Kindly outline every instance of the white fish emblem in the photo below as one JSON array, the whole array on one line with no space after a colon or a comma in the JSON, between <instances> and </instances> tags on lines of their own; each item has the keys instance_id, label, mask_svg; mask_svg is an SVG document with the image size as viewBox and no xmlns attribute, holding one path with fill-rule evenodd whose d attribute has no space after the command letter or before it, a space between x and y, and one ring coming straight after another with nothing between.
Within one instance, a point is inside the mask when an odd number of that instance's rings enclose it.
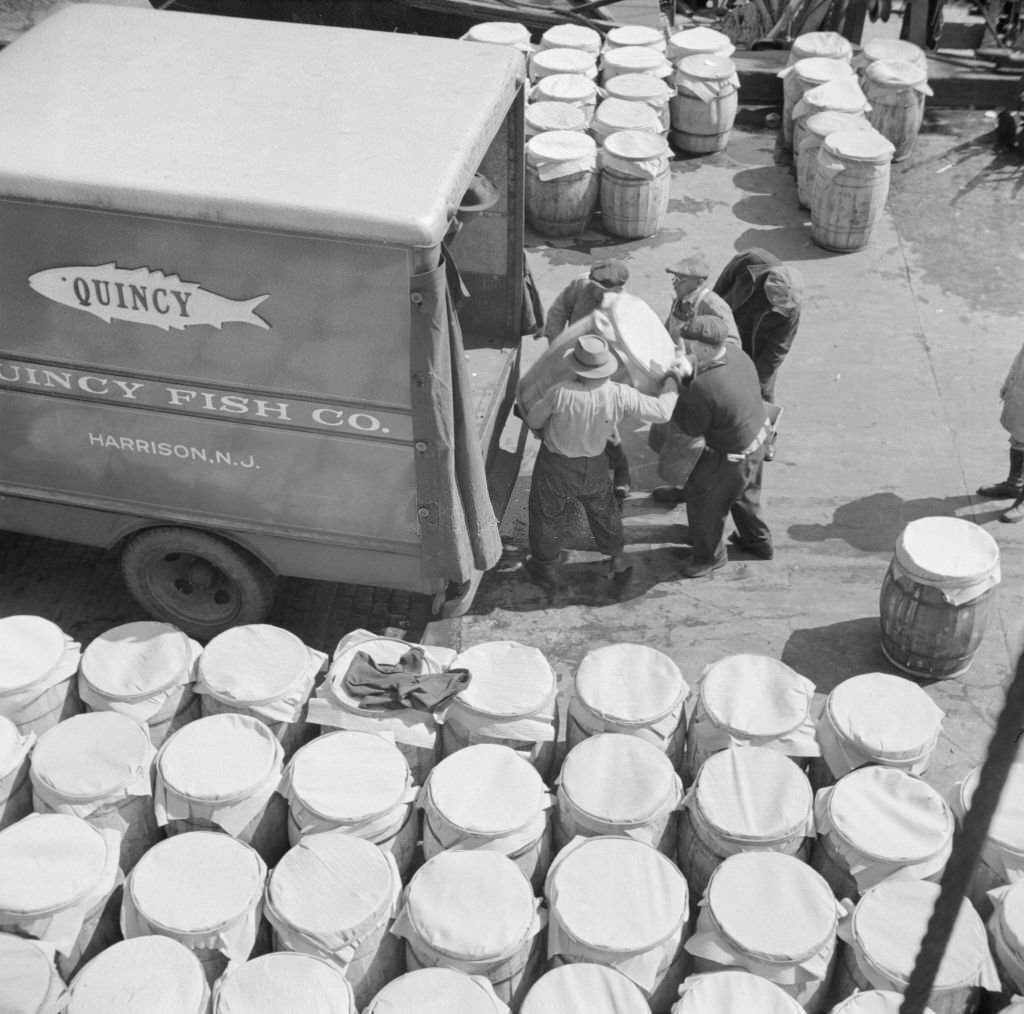
<instances>
[{"instance_id":1,"label":"white fish emblem","mask_svg":"<svg viewBox=\"0 0 1024 1014\"><path fill-rule=\"evenodd\" d=\"M197 283L183 281L180 277L144 267L132 269L121 268L112 262L103 265L55 267L34 273L28 279L29 286L39 294L62 305L83 310L108 323L113 319L155 326L165 330L207 325L220 329L224 323L247 323L269 330L270 324L254 311L270 294L265 294L250 299L234 300L204 289Z\"/></svg>"}]
</instances>

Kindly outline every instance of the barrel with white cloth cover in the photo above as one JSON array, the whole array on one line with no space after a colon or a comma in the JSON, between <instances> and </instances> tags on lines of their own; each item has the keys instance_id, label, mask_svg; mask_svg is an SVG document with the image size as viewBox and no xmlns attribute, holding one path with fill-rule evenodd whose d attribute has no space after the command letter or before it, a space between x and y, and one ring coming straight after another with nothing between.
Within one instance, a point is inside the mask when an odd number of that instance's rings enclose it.
<instances>
[{"instance_id":1,"label":"barrel with white cloth cover","mask_svg":"<svg viewBox=\"0 0 1024 1014\"><path fill-rule=\"evenodd\" d=\"M662 125L658 115L649 105L615 98L606 98L597 107L589 129L596 142L601 145L610 135L623 130L647 131L656 134L662 134Z\"/></svg>"},{"instance_id":2,"label":"barrel with white cloth cover","mask_svg":"<svg viewBox=\"0 0 1024 1014\"><path fill-rule=\"evenodd\" d=\"M846 61L833 59L826 57L810 57L786 66L778 75L783 81L783 106L781 124L781 136L784 147L791 148L793 133L793 111L804 92L828 81L846 77L854 78L855 74L853 68Z\"/></svg>"},{"instance_id":3,"label":"barrel with white cloth cover","mask_svg":"<svg viewBox=\"0 0 1024 1014\"><path fill-rule=\"evenodd\" d=\"M854 115L867 116L871 107L855 75L850 75L827 81L806 90L794 106L792 112L793 134L793 147L795 152L800 130L801 121L814 114L829 110Z\"/></svg>"},{"instance_id":4,"label":"barrel with white cloth cover","mask_svg":"<svg viewBox=\"0 0 1024 1014\"><path fill-rule=\"evenodd\" d=\"M217 635L208 642L197 664L196 691L202 695L202 715L233 714L249 715L263 722L281 742L286 760L300 746L314 737L318 731L307 721L307 701L313 689L315 678L328 658L324 653L310 648L291 632L268 624L252 624L231 628Z\"/></svg>"},{"instance_id":5,"label":"barrel with white cloth cover","mask_svg":"<svg viewBox=\"0 0 1024 1014\"><path fill-rule=\"evenodd\" d=\"M667 132L670 123L669 101L674 91L664 80L653 75L641 73L630 73L618 75L610 79L604 86L607 96L625 101L643 103L655 111L658 116L661 130Z\"/></svg>"},{"instance_id":6,"label":"barrel with white cloth cover","mask_svg":"<svg viewBox=\"0 0 1024 1014\"><path fill-rule=\"evenodd\" d=\"M687 977L680 987L680 999L672 1009L672 1014L755 1014L802 1014L803 1008L795 999L774 983L744 970L733 969L723 971L699 973Z\"/></svg>"},{"instance_id":7,"label":"barrel with white cloth cover","mask_svg":"<svg viewBox=\"0 0 1024 1014\"><path fill-rule=\"evenodd\" d=\"M737 654L724 657L705 667L700 676L695 704L688 724L685 761L682 773L685 782L692 783L705 759L713 753L731 746L766 746L801 761L819 754L811 708L815 688L811 682L780 661L768 656L749 654Z\"/></svg>"},{"instance_id":8,"label":"barrel with white cloth cover","mask_svg":"<svg viewBox=\"0 0 1024 1014\"><path fill-rule=\"evenodd\" d=\"M606 34L604 45L605 49L614 49L633 46L641 46L654 49L663 54L666 50L666 41L664 35L658 28L642 25L622 25L611 28Z\"/></svg>"},{"instance_id":9,"label":"barrel with white cloth cover","mask_svg":"<svg viewBox=\"0 0 1024 1014\"><path fill-rule=\"evenodd\" d=\"M332 962L346 974L359 1010L387 983L405 971L401 944L389 932L402 884L393 857L371 842L339 831L327 831L306 836L285 855L270 874L266 895L266 916L273 929L275 949L312 954Z\"/></svg>"},{"instance_id":10,"label":"barrel with white cloth cover","mask_svg":"<svg viewBox=\"0 0 1024 1014\"><path fill-rule=\"evenodd\" d=\"M861 72L872 62L879 60L897 60L914 64L927 73L928 64L926 52L914 43L904 40L885 38L877 38L864 41L859 60Z\"/></svg>"},{"instance_id":11,"label":"barrel with white cloth cover","mask_svg":"<svg viewBox=\"0 0 1024 1014\"><path fill-rule=\"evenodd\" d=\"M678 666L669 656L651 646L622 642L591 650L583 658L576 673L567 711L566 742L570 750L587 737L606 732L634 735L647 740L666 753L675 766L681 760L685 735L684 704L689 694L689 688Z\"/></svg>"},{"instance_id":12,"label":"barrel with white cloth cover","mask_svg":"<svg viewBox=\"0 0 1024 1014\"><path fill-rule=\"evenodd\" d=\"M545 778L552 768L556 733L556 677L548 661L539 649L512 641L493 641L475 645L460 653L452 664L452 668L466 668L471 676L470 682L449 704L442 730L442 752L446 756L461 748L477 743L499 743L510 747L530 761Z\"/></svg>"},{"instance_id":13,"label":"barrel with white cloth cover","mask_svg":"<svg viewBox=\"0 0 1024 1014\"><path fill-rule=\"evenodd\" d=\"M672 75L672 64L657 50L643 46L629 46L605 50L601 58L601 82L605 85L617 75L630 73L646 73L665 81Z\"/></svg>"},{"instance_id":14,"label":"barrel with white cloth cover","mask_svg":"<svg viewBox=\"0 0 1024 1014\"><path fill-rule=\"evenodd\" d=\"M857 989L881 989L903 993L906 989L926 927L940 892L939 884L919 880L888 880L868 889L840 925L839 934L843 942L833 987L833 997L844 998ZM970 1014L975 1010L983 989L995 991L999 988L998 974L987 943L984 925L971 904L965 900L962 904L935 976L928 1005L937 1014Z\"/></svg>"},{"instance_id":15,"label":"barrel with white cloth cover","mask_svg":"<svg viewBox=\"0 0 1024 1014\"><path fill-rule=\"evenodd\" d=\"M676 94L670 99L670 139L673 147L688 153L707 153L723 150L727 145L737 112L739 83L736 67L730 58L714 54L700 54L683 58L676 63L673 79Z\"/></svg>"},{"instance_id":16,"label":"barrel with white cloth cover","mask_svg":"<svg viewBox=\"0 0 1024 1014\"><path fill-rule=\"evenodd\" d=\"M752 746L726 749L711 755L700 768L696 781L687 794L679 824L678 865L685 875L695 898L701 898L715 869L728 856L745 851L775 851L805 859L810 854L809 839L814 833L812 789L804 772L789 758L766 747Z\"/></svg>"},{"instance_id":17,"label":"barrel with white cloth cover","mask_svg":"<svg viewBox=\"0 0 1024 1014\"><path fill-rule=\"evenodd\" d=\"M602 47L602 36L595 30L584 25L570 24L558 24L547 28L541 36L540 49L552 49L563 48L578 49L597 55Z\"/></svg>"},{"instance_id":18,"label":"barrel with white cloth cover","mask_svg":"<svg viewBox=\"0 0 1024 1014\"><path fill-rule=\"evenodd\" d=\"M526 53L532 52L531 38L529 29L522 23L507 21L480 22L472 26L461 36L461 40L515 47Z\"/></svg>"},{"instance_id":19,"label":"barrel with white cloth cover","mask_svg":"<svg viewBox=\"0 0 1024 1014\"><path fill-rule=\"evenodd\" d=\"M969 885L967 895L981 915L987 916L991 909L991 900L988 896L988 891L1024 879L1024 761L1015 761L1010 768ZM954 812L960 822L966 816L977 788L981 770L980 766L971 770L954 788L952 799Z\"/></svg>"},{"instance_id":20,"label":"barrel with white cloth cover","mask_svg":"<svg viewBox=\"0 0 1024 1014\"><path fill-rule=\"evenodd\" d=\"M863 990L840 1002L830 1010L830 1014L898 1014L904 998L902 994L891 990ZM931 1007L924 1009L923 1014L935 1014Z\"/></svg>"},{"instance_id":21,"label":"barrel with white cloth cover","mask_svg":"<svg viewBox=\"0 0 1024 1014\"><path fill-rule=\"evenodd\" d=\"M158 749L170 734L200 715L200 702L194 693L195 666L203 647L174 625L152 621L141 621L119 625L100 634L87 645L81 656L77 690L89 711L114 711L147 725L152 743Z\"/></svg>"},{"instance_id":22,"label":"barrel with white cloth cover","mask_svg":"<svg viewBox=\"0 0 1024 1014\"><path fill-rule=\"evenodd\" d=\"M0 714L0 829L12 824L32 811L32 792L29 771L30 766L29 755L37 740L34 733L23 734L11 720Z\"/></svg>"},{"instance_id":23,"label":"barrel with white cloth cover","mask_svg":"<svg viewBox=\"0 0 1024 1014\"><path fill-rule=\"evenodd\" d=\"M597 170L597 145L590 136L574 131L548 131L533 137L526 143L526 214L530 225L542 235L556 237L579 235L586 227L597 206L599 195L599 178Z\"/></svg>"},{"instance_id":24,"label":"barrel with white cloth cover","mask_svg":"<svg viewBox=\"0 0 1024 1014\"><path fill-rule=\"evenodd\" d=\"M110 902L120 881L117 832L96 828L77 816L62 814L31 814L0 832L0 931L38 939L53 945L57 954L57 969L68 980L86 961L118 939L116 915Z\"/></svg>"},{"instance_id":25,"label":"barrel with white cloth cover","mask_svg":"<svg viewBox=\"0 0 1024 1014\"><path fill-rule=\"evenodd\" d=\"M204 1014L209 1011L210 989L201 963L195 954L178 941L164 936L148 935L117 942L95 957L81 970L70 985L65 1014Z\"/></svg>"},{"instance_id":26,"label":"barrel with white cloth cover","mask_svg":"<svg viewBox=\"0 0 1024 1014\"><path fill-rule=\"evenodd\" d=\"M804 207L810 206L818 150L828 134L843 130L872 129L864 114L843 113L833 110L823 110L801 118L794 125L793 147L796 170L798 202Z\"/></svg>"},{"instance_id":27,"label":"barrel with white cloth cover","mask_svg":"<svg viewBox=\"0 0 1024 1014\"><path fill-rule=\"evenodd\" d=\"M487 849L500 852L514 861L536 890L542 887L551 857L550 794L536 769L521 755L504 745L481 743L458 750L443 759L430 774L420 796L423 813L423 855L427 860L442 851L452 849Z\"/></svg>"},{"instance_id":28,"label":"barrel with white cloth cover","mask_svg":"<svg viewBox=\"0 0 1024 1014\"><path fill-rule=\"evenodd\" d=\"M434 646L422 646L394 638L380 637L366 630L355 630L346 635L336 647L328 675L309 702L309 719L324 728L335 728L357 731L383 733L391 736L408 762L414 784L422 784L435 762L439 747L439 727L433 712L410 707L402 708L367 707L345 688L345 676L358 652L362 652L378 665L395 665L412 649L423 652L424 664L435 672L447 670L457 653L451 649Z\"/></svg>"},{"instance_id":29,"label":"barrel with white cloth cover","mask_svg":"<svg viewBox=\"0 0 1024 1014\"><path fill-rule=\"evenodd\" d=\"M939 879L951 852L954 821L952 809L935 789L915 776L899 769L870 764L845 775L833 786L820 789L815 799L816 841L811 863L831 886L837 898L856 900L863 891L887 879Z\"/></svg>"},{"instance_id":30,"label":"barrel with white cloth cover","mask_svg":"<svg viewBox=\"0 0 1024 1014\"><path fill-rule=\"evenodd\" d=\"M158 823L171 835L208 828L222 831L252 845L271 866L287 849L287 803L278 793L283 767L283 748L267 725L252 716L225 713L201 718L181 728L168 739L157 755L154 805Z\"/></svg>"},{"instance_id":31,"label":"barrel with white cloth cover","mask_svg":"<svg viewBox=\"0 0 1024 1014\"><path fill-rule=\"evenodd\" d=\"M598 99L598 87L592 79L580 74L563 73L549 75L536 82L531 91L531 102L536 103L549 101L565 103L579 109L584 115L585 121L588 126L594 113Z\"/></svg>"},{"instance_id":32,"label":"barrel with white cloth cover","mask_svg":"<svg viewBox=\"0 0 1024 1014\"><path fill-rule=\"evenodd\" d=\"M350 986L343 973L333 964L311 955L288 952L273 952L230 967L214 987L212 1014L280 1014L289 1010L306 1014L359 1014Z\"/></svg>"},{"instance_id":33,"label":"barrel with white cloth cover","mask_svg":"<svg viewBox=\"0 0 1024 1014\"><path fill-rule=\"evenodd\" d=\"M524 115L525 135L527 140L539 133L550 130L561 130L584 131L587 126L587 118L582 109L567 102L549 101L540 101L527 105Z\"/></svg>"},{"instance_id":34,"label":"barrel with white cloth cover","mask_svg":"<svg viewBox=\"0 0 1024 1014\"><path fill-rule=\"evenodd\" d=\"M42 733L62 720L83 710L74 678L79 665L81 653L79 644L64 634L60 627L45 618L29 615L17 615L0 618L0 716L7 717L24 733Z\"/></svg>"},{"instance_id":35,"label":"barrel with white cloth cover","mask_svg":"<svg viewBox=\"0 0 1024 1014\"><path fill-rule=\"evenodd\" d=\"M545 893L549 908L548 957L566 962L590 962L610 966L626 975L643 990L655 1014L666 1014L673 1002L687 962L683 947L689 921L689 892L683 873L665 856L647 843L620 837L577 838L558 854L548 874Z\"/></svg>"},{"instance_id":36,"label":"barrel with white cloth cover","mask_svg":"<svg viewBox=\"0 0 1024 1014\"><path fill-rule=\"evenodd\" d=\"M57 1014L63 1010L66 998L65 985L55 966L53 945L43 942L0 931L0 967L3 981L0 990L0 1000L5 1005L2 1009L9 1014Z\"/></svg>"},{"instance_id":37,"label":"barrel with white cloth cover","mask_svg":"<svg viewBox=\"0 0 1024 1014\"><path fill-rule=\"evenodd\" d=\"M73 716L41 735L32 754L31 777L34 808L38 813L64 813L81 817L99 829L110 828L120 836L120 869L128 873L144 852L163 837L153 812L152 781L155 752L145 727L130 717L114 712L97 712Z\"/></svg>"},{"instance_id":38,"label":"barrel with white cloth cover","mask_svg":"<svg viewBox=\"0 0 1024 1014\"><path fill-rule=\"evenodd\" d=\"M281 791L289 803L288 842L294 846L304 835L330 830L340 830L367 839L393 855L400 873L404 878L412 862L419 835L419 825L414 806L417 790L413 783L406 758L387 735L354 731L337 731L319 737L297 751L285 771Z\"/></svg>"},{"instance_id":39,"label":"barrel with white cloth cover","mask_svg":"<svg viewBox=\"0 0 1024 1014\"><path fill-rule=\"evenodd\" d=\"M668 144L660 132L630 129L617 131L604 139L601 152L600 193L601 218L603 227L610 234L624 238L640 238L656 234L662 226L668 208L670 189L670 154ZM654 111L646 110L654 121Z\"/></svg>"},{"instance_id":40,"label":"barrel with white cloth cover","mask_svg":"<svg viewBox=\"0 0 1024 1014\"><path fill-rule=\"evenodd\" d=\"M405 890L402 906L391 931L405 940L406 964L410 970L442 966L485 977L490 981L498 997L516 1012L534 980L543 961L543 924L538 903L524 874L509 858L497 852L484 850L468 851L443 851L425 862Z\"/></svg>"},{"instance_id":41,"label":"barrel with white cloth cover","mask_svg":"<svg viewBox=\"0 0 1024 1014\"><path fill-rule=\"evenodd\" d=\"M991 535L978 524L955 517L929 517L910 522L901 532L880 591L881 645L884 654L896 667L912 675L933 678L950 678L964 674L970 667L994 609L996 592L1001 576L999 547Z\"/></svg>"},{"instance_id":42,"label":"barrel with white cloth cover","mask_svg":"<svg viewBox=\"0 0 1024 1014\"><path fill-rule=\"evenodd\" d=\"M519 1014L569 1014L577 1011L589 1014L650 1014L651 1009L642 991L627 976L612 968L594 963L572 963L553 968L539 978L523 1001Z\"/></svg>"},{"instance_id":43,"label":"barrel with white cloth cover","mask_svg":"<svg viewBox=\"0 0 1024 1014\"><path fill-rule=\"evenodd\" d=\"M1019 880L1011 884L992 889L989 898L993 905L993 910L987 924L994 957L1006 992L1019 994L1024 993L1024 880Z\"/></svg>"},{"instance_id":44,"label":"barrel with white cloth cover","mask_svg":"<svg viewBox=\"0 0 1024 1014\"><path fill-rule=\"evenodd\" d=\"M713 54L725 57L731 56L736 49L728 35L708 27L698 26L673 33L668 40L667 57L674 63L685 57L702 54Z\"/></svg>"},{"instance_id":45,"label":"barrel with white cloth cover","mask_svg":"<svg viewBox=\"0 0 1024 1014\"><path fill-rule=\"evenodd\" d=\"M471 975L456 969L444 967L419 968L405 973L383 987L362 1014L478 1014L509 1014L509 1008L495 993L489 979L479 975Z\"/></svg>"},{"instance_id":46,"label":"barrel with white cloth cover","mask_svg":"<svg viewBox=\"0 0 1024 1014\"><path fill-rule=\"evenodd\" d=\"M694 971L703 972L739 967L773 981L802 1005L808 1014L820 1014L827 1009L828 988L840 909L827 883L814 870L794 856L773 852L744 852L726 858L712 874L698 916L695 933L686 943L686 949L694 958Z\"/></svg>"},{"instance_id":47,"label":"barrel with white cloth cover","mask_svg":"<svg viewBox=\"0 0 1024 1014\"><path fill-rule=\"evenodd\" d=\"M638 737L616 733L601 733L582 740L567 753L559 779L555 828L555 844L558 851L575 837L619 835L647 843L670 856L675 853L677 814L682 798L682 783L667 755L656 746Z\"/></svg>"},{"instance_id":48,"label":"barrel with white cloth cover","mask_svg":"<svg viewBox=\"0 0 1024 1014\"><path fill-rule=\"evenodd\" d=\"M916 64L895 60L877 60L868 64L864 71L864 92L871 106L868 118L874 127L894 145L893 161L900 161L908 157L914 148L923 119L926 97L934 94L927 82L927 72Z\"/></svg>"},{"instance_id":49,"label":"barrel with white cloth cover","mask_svg":"<svg viewBox=\"0 0 1024 1014\"><path fill-rule=\"evenodd\" d=\"M549 75L558 74L577 74L593 79L597 77L597 63L595 55L582 49L564 48L542 48L531 56L529 63L530 79L535 82Z\"/></svg>"},{"instance_id":50,"label":"barrel with white cloth cover","mask_svg":"<svg viewBox=\"0 0 1024 1014\"><path fill-rule=\"evenodd\" d=\"M825 249L840 252L856 251L869 244L873 230L883 214L889 189L893 145L877 132L841 130L826 137L818 151L815 169L815 181L811 197L811 237L814 242Z\"/></svg>"},{"instance_id":51,"label":"barrel with white cloth cover","mask_svg":"<svg viewBox=\"0 0 1024 1014\"><path fill-rule=\"evenodd\" d=\"M814 57L840 60L848 63L852 63L853 49L852 43L837 31L816 31L800 34L792 43L787 63L792 64L800 60Z\"/></svg>"}]
</instances>

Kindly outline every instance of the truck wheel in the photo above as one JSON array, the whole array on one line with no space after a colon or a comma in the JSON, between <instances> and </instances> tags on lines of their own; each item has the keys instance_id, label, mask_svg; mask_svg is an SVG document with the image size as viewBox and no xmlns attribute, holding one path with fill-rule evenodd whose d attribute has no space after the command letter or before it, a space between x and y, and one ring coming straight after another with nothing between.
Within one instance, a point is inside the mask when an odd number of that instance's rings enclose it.
<instances>
[{"instance_id":1,"label":"truck wheel","mask_svg":"<svg viewBox=\"0 0 1024 1014\"><path fill-rule=\"evenodd\" d=\"M263 621L272 606L275 577L268 568L250 554L217 537L191 529L163 527L144 530L130 539L121 553L121 569L126 584L133 597L153 616L177 626L191 636L204 641L229 627Z\"/></svg>"}]
</instances>

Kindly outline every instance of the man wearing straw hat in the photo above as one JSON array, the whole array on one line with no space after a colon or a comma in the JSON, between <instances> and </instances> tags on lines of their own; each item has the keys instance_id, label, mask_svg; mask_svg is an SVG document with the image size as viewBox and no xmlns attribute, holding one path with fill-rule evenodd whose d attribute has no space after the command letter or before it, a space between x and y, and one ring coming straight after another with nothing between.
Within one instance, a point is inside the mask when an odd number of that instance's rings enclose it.
<instances>
[{"instance_id":1,"label":"man wearing straw hat","mask_svg":"<svg viewBox=\"0 0 1024 1014\"><path fill-rule=\"evenodd\" d=\"M628 585L633 572L624 554L624 535L620 510L613 490L604 445L625 417L633 416L649 422L667 422L673 415L681 379L693 372L691 363L684 359L674 365L665 378L659 396L646 395L629 386L609 380L620 364L605 339L595 335L583 335L564 353L575 377L553 386L526 413L526 425L541 437L542 443L533 471L529 500L529 532L530 556L524 564L528 576L552 592L559 584L558 566L573 501L582 505L597 547L608 559L608 575L612 594L619 597Z\"/></svg>"}]
</instances>

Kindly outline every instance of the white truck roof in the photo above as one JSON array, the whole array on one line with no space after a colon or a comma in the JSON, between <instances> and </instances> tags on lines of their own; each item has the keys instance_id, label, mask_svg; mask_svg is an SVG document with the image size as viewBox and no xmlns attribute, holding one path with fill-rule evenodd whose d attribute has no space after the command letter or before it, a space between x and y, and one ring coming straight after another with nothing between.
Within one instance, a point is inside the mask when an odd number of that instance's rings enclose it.
<instances>
[{"instance_id":1,"label":"white truck roof","mask_svg":"<svg viewBox=\"0 0 1024 1014\"><path fill-rule=\"evenodd\" d=\"M511 103L523 71L523 56L514 48L426 37L90 4L75 4L48 18L0 52L0 197L82 205L103 209L417 246L436 244Z\"/></svg>"}]
</instances>

